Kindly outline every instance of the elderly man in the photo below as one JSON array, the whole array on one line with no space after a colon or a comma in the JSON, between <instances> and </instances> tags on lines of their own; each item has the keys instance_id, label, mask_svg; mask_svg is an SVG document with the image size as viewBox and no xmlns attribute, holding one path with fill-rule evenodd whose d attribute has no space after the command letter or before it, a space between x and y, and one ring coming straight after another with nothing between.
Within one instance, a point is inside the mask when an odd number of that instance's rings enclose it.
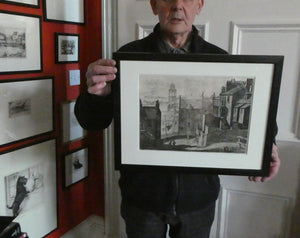
<instances>
[{"instance_id":1,"label":"elderly man","mask_svg":"<svg viewBox=\"0 0 300 238\"><path fill-rule=\"evenodd\" d=\"M120 185L122 197L121 213L125 221L128 238L165 238L169 225L169 236L173 238L208 238L214 217L215 202L218 196L220 185L218 175L205 175L194 172L184 172L177 170L170 170L166 171L142 169L128 170L121 171ZM158 16L159 22L152 33L144 39L131 42L120 48L119 52L154 52L183 54L196 53L227 54L224 50L203 40L199 35L193 24L195 17L200 13L203 6L204 0L150 0L153 13ZM99 59L89 65L86 75L88 89L79 96L76 103L75 112L79 122L84 128L94 130L104 129L111 123L113 116L113 82L117 71L114 60ZM253 181L263 181L271 179L277 173L280 162L276 146L274 146L272 157L274 161L271 166L270 177L266 178L254 177L248 178Z\"/></svg>"}]
</instances>

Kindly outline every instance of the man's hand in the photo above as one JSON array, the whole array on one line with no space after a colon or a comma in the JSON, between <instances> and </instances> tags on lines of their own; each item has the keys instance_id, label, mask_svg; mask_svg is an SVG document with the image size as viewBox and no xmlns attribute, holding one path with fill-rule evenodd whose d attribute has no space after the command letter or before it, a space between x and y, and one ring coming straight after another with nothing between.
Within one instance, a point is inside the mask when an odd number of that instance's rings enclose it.
<instances>
[{"instance_id":1,"label":"man's hand","mask_svg":"<svg viewBox=\"0 0 300 238\"><path fill-rule=\"evenodd\" d=\"M275 177L279 170L280 166L280 159L278 153L278 148L274 143L273 145L272 152L272 156L270 168L270 173L268 177L249 177L249 181L259 182L259 181L263 182L271 180L274 176Z\"/></svg>"},{"instance_id":2,"label":"man's hand","mask_svg":"<svg viewBox=\"0 0 300 238\"><path fill-rule=\"evenodd\" d=\"M88 92L95 95L102 96L106 96L110 94L111 92L111 83L116 77L117 68L115 66L116 62L114 60L106 59L99 59L89 65L86 73Z\"/></svg>"}]
</instances>

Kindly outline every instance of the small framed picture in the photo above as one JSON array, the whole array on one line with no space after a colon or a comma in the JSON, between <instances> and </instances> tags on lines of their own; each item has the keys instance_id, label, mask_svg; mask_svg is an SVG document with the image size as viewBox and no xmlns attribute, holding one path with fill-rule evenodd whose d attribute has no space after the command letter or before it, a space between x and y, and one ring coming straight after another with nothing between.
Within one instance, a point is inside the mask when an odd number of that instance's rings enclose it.
<instances>
[{"instance_id":1,"label":"small framed picture","mask_svg":"<svg viewBox=\"0 0 300 238\"><path fill-rule=\"evenodd\" d=\"M198 170L204 173L263 176L268 176L276 124L276 117L283 64L283 56L223 55L190 54L186 55L138 53L119 53L113 53L118 69L116 82L115 107L114 113L115 117L115 154L116 168L140 166L155 168L171 168L185 170Z\"/></svg>"},{"instance_id":2,"label":"small framed picture","mask_svg":"<svg viewBox=\"0 0 300 238\"><path fill-rule=\"evenodd\" d=\"M47 21L54 21L60 23L80 24L84 24L85 22L85 0L43 0L44 12L46 22Z\"/></svg>"},{"instance_id":3,"label":"small framed picture","mask_svg":"<svg viewBox=\"0 0 300 238\"><path fill-rule=\"evenodd\" d=\"M55 61L57 63L76 63L79 61L80 45L80 38L79 34L56 33L55 33L55 56L56 54Z\"/></svg>"},{"instance_id":4,"label":"small framed picture","mask_svg":"<svg viewBox=\"0 0 300 238\"><path fill-rule=\"evenodd\" d=\"M25 6L36 8L40 8L40 1L38 0L2 0L3 3L7 3L16 5Z\"/></svg>"},{"instance_id":5,"label":"small framed picture","mask_svg":"<svg viewBox=\"0 0 300 238\"><path fill-rule=\"evenodd\" d=\"M86 130L83 129L78 122L75 116L74 111L75 104L75 100L71 101L63 102L61 107L62 113L62 139L63 143L67 143L73 141L81 139L86 135Z\"/></svg>"},{"instance_id":6,"label":"small framed picture","mask_svg":"<svg viewBox=\"0 0 300 238\"><path fill-rule=\"evenodd\" d=\"M38 72L42 71L42 51L41 30L42 32L41 23L41 17L39 16L27 14L4 11L0 10L0 74L23 73Z\"/></svg>"},{"instance_id":7,"label":"small framed picture","mask_svg":"<svg viewBox=\"0 0 300 238\"><path fill-rule=\"evenodd\" d=\"M64 160L64 171L65 187L68 187L88 177L88 148L83 148L65 155Z\"/></svg>"}]
</instances>

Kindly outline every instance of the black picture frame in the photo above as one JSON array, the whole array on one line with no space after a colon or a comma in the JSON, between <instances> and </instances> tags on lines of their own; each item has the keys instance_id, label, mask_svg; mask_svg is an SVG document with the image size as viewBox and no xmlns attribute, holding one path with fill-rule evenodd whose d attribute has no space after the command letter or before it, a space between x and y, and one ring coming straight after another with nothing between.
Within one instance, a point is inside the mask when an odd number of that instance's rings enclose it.
<instances>
[{"instance_id":1,"label":"black picture frame","mask_svg":"<svg viewBox=\"0 0 300 238\"><path fill-rule=\"evenodd\" d=\"M0 109L2 113L0 114L1 122L0 130L6 132L1 134L0 139L0 148L23 141L52 133L55 129L54 109L55 107L54 98L55 92L54 83L54 79L53 75L48 77L24 78L18 79L0 80Z\"/></svg>"},{"instance_id":2,"label":"black picture frame","mask_svg":"<svg viewBox=\"0 0 300 238\"><path fill-rule=\"evenodd\" d=\"M135 168L195 170L205 173L254 176L266 176L269 172L273 140L275 136L276 118L284 56L254 55L231 55L187 54L182 55L151 53L127 53L117 52L112 55L117 63L118 72L116 81L113 85L114 89L114 108L115 168Z\"/></svg>"},{"instance_id":3,"label":"black picture frame","mask_svg":"<svg viewBox=\"0 0 300 238\"><path fill-rule=\"evenodd\" d=\"M67 0L43 0L43 4L44 20L47 21L60 23L65 24L71 24L84 25L86 16L85 12L85 8L86 0L76 0L77 5L76 3L75 5L74 1L71 2ZM63 8L57 8L58 5L65 7Z\"/></svg>"},{"instance_id":4,"label":"black picture frame","mask_svg":"<svg viewBox=\"0 0 300 238\"><path fill-rule=\"evenodd\" d=\"M60 33L56 32L55 35L55 63L59 64L68 63L77 63L79 62L80 52L80 35L78 34L64 33Z\"/></svg>"},{"instance_id":5,"label":"black picture frame","mask_svg":"<svg viewBox=\"0 0 300 238\"><path fill-rule=\"evenodd\" d=\"M29 7L36 8L40 8L40 0L32 1L32 3L30 2L31 1L27 2L16 0L2 0L3 4L4 3L15 5Z\"/></svg>"},{"instance_id":6,"label":"black picture frame","mask_svg":"<svg viewBox=\"0 0 300 238\"><path fill-rule=\"evenodd\" d=\"M43 68L42 33L41 16L0 10L0 45L1 49L0 56L0 74L30 73L41 72Z\"/></svg>"},{"instance_id":7,"label":"black picture frame","mask_svg":"<svg viewBox=\"0 0 300 238\"><path fill-rule=\"evenodd\" d=\"M83 147L76 150L70 152L64 155L63 171L63 175L64 187L67 188L72 186L73 185L78 183L87 178L88 178L89 174L89 148L87 147Z\"/></svg>"},{"instance_id":8,"label":"black picture frame","mask_svg":"<svg viewBox=\"0 0 300 238\"><path fill-rule=\"evenodd\" d=\"M1 174L0 178L3 182L3 186L1 188L1 193L5 202L1 203L1 215L14 213L10 206L15 197L15 184L21 186L25 184L18 183L19 177L21 182L26 182L25 186L28 193L25 199L20 201L21 207L14 211L18 213L14 217L14 221L19 222L22 226L23 230L35 237L45 237L58 228L58 204L57 181L57 163L56 159L57 155L57 142L55 138L50 138L32 142L19 148L15 148L0 152L0 156L2 167L6 172ZM38 216L39 218L39 224L38 228L33 222L28 222L26 221L34 219ZM10 166L13 162L14 166Z\"/></svg>"}]
</instances>

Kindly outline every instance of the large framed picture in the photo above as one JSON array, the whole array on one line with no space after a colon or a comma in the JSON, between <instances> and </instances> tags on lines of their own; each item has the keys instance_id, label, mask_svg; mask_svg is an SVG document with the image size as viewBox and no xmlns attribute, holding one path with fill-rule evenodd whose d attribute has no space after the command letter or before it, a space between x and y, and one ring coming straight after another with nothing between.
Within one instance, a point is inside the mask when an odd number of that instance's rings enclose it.
<instances>
[{"instance_id":1,"label":"large framed picture","mask_svg":"<svg viewBox=\"0 0 300 238\"><path fill-rule=\"evenodd\" d=\"M67 143L70 142L84 138L86 134L86 130L83 129L80 125L74 113L75 104L75 100L73 101L69 101L62 103L61 110L62 108L62 139L63 143Z\"/></svg>"},{"instance_id":2,"label":"large framed picture","mask_svg":"<svg viewBox=\"0 0 300 238\"><path fill-rule=\"evenodd\" d=\"M25 6L36 8L40 8L40 0L2 0L3 3L7 3L16 5Z\"/></svg>"},{"instance_id":3,"label":"large framed picture","mask_svg":"<svg viewBox=\"0 0 300 238\"><path fill-rule=\"evenodd\" d=\"M42 69L42 51L41 30L41 16L18 13L9 12L0 10L0 74L18 73L33 72L40 72Z\"/></svg>"},{"instance_id":4,"label":"large framed picture","mask_svg":"<svg viewBox=\"0 0 300 238\"><path fill-rule=\"evenodd\" d=\"M57 228L57 192L56 159L56 144L55 140L48 140L6 153L0 155L1 166L0 169L0 178L1 182L0 191L0 216L15 216L14 221L19 222L23 230L27 232L32 237L44 237L53 230ZM35 222L38 218L38 224Z\"/></svg>"},{"instance_id":5,"label":"large framed picture","mask_svg":"<svg viewBox=\"0 0 300 238\"><path fill-rule=\"evenodd\" d=\"M115 120L115 148L116 168L140 166L147 166L155 168L197 169L204 173L250 175L268 175L272 146L276 125L276 117L283 63L283 56L210 55L201 55L197 54L181 55L137 53L114 53L114 58L117 62L118 71L116 85L115 104L114 108Z\"/></svg>"},{"instance_id":6,"label":"large framed picture","mask_svg":"<svg viewBox=\"0 0 300 238\"><path fill-rule=\"evenodd\" d=\"M80 38L79 34L56 33L55 33L55 62L58 63L74 63L79 61Z\"/></svg>"},{"instance_id":7,"label":"large framed picture","mask_svg":"<svg viewBox=\"0 0 300 238\"><path fill-rule=\"evenodd\" d=\"M47 21L53 21L61 23L80 24L84 24L85 22L85 0L43 0L44 12L46 22Z\"/></svg>"},{"instance_id":8,"label":"large framed picture","mask_svg":"<svg viewBox=\"0 0 300 238\"><path fill-rule=\"evenodd\" d=\"M80 149L72 152L64 156L64 171L65 187L68 187L88 177L88 148L82 148Z\"/></svg>"},{"instance_id":9,"label":"large framed picture","mask_svg":"<svg viewBox=\"0 0 300 238\"><path fill-rule=\"evenodd\" d=\"M0 147L26 139L38 136L42 134L49 133L54 130L54 83L53 77L47 78L35 78L8 80L1 80L0 83L0 130Z\"/></svg>"}]
</instances>

